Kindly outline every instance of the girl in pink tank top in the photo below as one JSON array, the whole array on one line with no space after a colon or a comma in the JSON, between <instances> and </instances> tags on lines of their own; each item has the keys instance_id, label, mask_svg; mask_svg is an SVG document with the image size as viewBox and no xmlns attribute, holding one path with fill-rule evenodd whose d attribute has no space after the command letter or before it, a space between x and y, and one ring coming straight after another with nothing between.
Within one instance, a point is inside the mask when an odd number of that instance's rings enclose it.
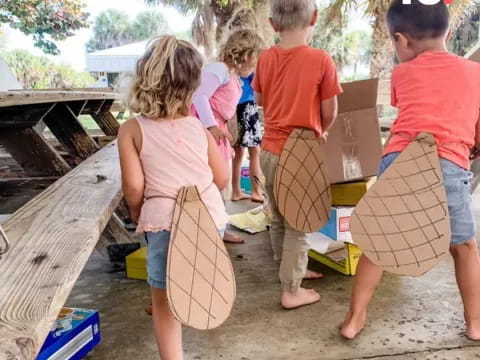
<instances>
[{"instance_id":1,"label":"girl in pink tank top","mask_svg":"<svg viewBox=\"0 0 480 360\"><path fill-rule=\"evenodd\" d=\"M138 61L128 100L129 108L140 115L127 121L120 129L118 141L122 174L123 191L133 219L138 223L137 231L145 233L148 246L147 264L148 280L152 290L153 322L161 358L182 359L181 325L170 311L166 294L166 267L171 225L178 191L185 186L196 186L219 231L225 229L228 219L220 192L228 183L228 168L213 137L196 118L189 116L193 94L200 83L202 57L193 46L172 36L162 36L154 40L142 58Z\"/></svg>"}]
</instances>

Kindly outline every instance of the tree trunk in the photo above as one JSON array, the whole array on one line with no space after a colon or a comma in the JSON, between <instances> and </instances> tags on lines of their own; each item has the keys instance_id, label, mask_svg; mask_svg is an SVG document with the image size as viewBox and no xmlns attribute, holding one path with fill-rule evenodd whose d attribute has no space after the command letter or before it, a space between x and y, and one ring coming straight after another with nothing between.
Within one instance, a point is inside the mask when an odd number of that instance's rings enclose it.
<instances>
[{"instance_id":1,"label":"tree trunk","mask_svg":"<svg viewBox=\"0 0 480 360\"><path fill-rule=\"evenodd\" d=\"M375 17L373 35L372 54L370 68L370 75L373 77L377 77L381 79L386 79L390 78L394 63L394 48L391 40L389 31L385 20L387 8L386 6L377 10Z\"/></svg>"},{"instance_id":2,"label":"tree trunk","mask_svg":"<svg viewBox=\"0 0 480 360\"><path fill-rule=\"evenodd\" d=\"M255 9L256 17L259 28L260 35L261 35L265 42L266 46L270 46L274 45L274 37L275 33L269 22L270 13L269 2L268 0L257 0L256 2Z\"/></svg>"}]
</instances>

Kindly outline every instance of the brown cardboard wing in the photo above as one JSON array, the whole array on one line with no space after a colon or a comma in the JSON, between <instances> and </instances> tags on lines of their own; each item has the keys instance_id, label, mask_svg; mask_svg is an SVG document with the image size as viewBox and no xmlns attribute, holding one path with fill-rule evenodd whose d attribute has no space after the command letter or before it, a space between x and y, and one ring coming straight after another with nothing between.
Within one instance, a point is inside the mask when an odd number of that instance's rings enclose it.
<instances>
[{"instance_id":1,"label":"brown cardboard wing","mask_svg":"<svg viewBox=\"0 0 480 360\"><path fill-rule=\"evenodd\" d=\"M214 223L207 209L201 200L197 187L182 188L178 196L172 226L172 234L169 249L167 267L167 293L170 309L178 320L188 326L198 329L211 329L219 326L227 319L233 306L236 295L235 277L229 255Z\"/></svg>"},{"instance_id":2,"label":"brown cardboard wing","mask_svg":"<svg viewBox=\"0 0 480 360\"><path fill-rule=\"evenodd\" d=\"M274 191L275 198L280 212L291 227L299 231L307 233L315 232L321 229L328 221L330 210L332 204L330 186L326 169L325 158L325 147L323 140L319 140L313 131L304 129L295 129L287 140L280 157L275 176Z\"/></svg>"},{"instance_id":3,"label":"brown cardboard wing","mask_svg":"<svg viewBox=\"0 0 480 360\"><path fill-rule=\"evenodd\" d=\"M378 79L371 79L341 84L344 92L338 97L339 109L337 118L329 131L328 140L326 146L329 179L332 184L357 180L376 175L378 163L380 159L382 150L380 131L376 107L378 87Z\"/></svg>"},{"instance_id":4,"label":"brown cardboard wing","mask_svg":"<svg viewBox=\"0 0 480 360\"><path fill-rule=\"evenodd\" d=\"M370 260L387 271L401 275L420 276L436 265L449 251L451 233L446 194L436 145L432 135L422 133L408 146L380 177L358 204L350 221L350 226L353 240Z\"/></svg>"}]
</instances>

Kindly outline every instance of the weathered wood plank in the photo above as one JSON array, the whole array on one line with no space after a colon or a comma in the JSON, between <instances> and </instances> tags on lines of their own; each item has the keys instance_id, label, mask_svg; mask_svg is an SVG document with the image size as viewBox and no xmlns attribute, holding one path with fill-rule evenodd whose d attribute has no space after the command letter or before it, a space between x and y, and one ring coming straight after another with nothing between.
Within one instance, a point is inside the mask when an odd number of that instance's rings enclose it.
<instances>
[{"instance_id":1,"label":"weathered wood plank","mask_svg":"<svg viewBox=\"0 0 480 360\"><path fill-rule=\"evenodd\" d=\"M102 92L80 91L6 91L0 93L0 107L14 106L32 104L47 103L66 102L73 101L102 99L115 100L119 97L115 92Z\"/></svg>"},{"instance_id":2,"label":"weathered wood plank","mask_svg":"<svg viewBox=\"0 0 480 360\"><path fill-rule=\"evenodd\" d=\"M77 163L87 158L98 150L98 146L88 134L79 121L77 117L67 104L63 103L58 103L44 118L43 120L54 135L67 151L75 158Z\"/></svg>"},{"instance_id":3,"label":"weathered wood plank","mask_svg":"<svg viewBox=\"0 0 480 360\"><path fill-rule=\"evenodd\" d=\"M12 247L0 261L0 360L34 359L59 311L63 305L96 244L104 228L121 198L121 186L120 171L116 144L112 144L99 151L52 185L42 193L12 215L3 225Z\"/></svg>"},{"instance_id":4,"label":"weathered wood plank","mask_svg":"<svg viewBox=\"0 0 480 360\"><path fill-rule=\"evenodd\" d=\"M120 124L116 118L115 118L111 112L107 111L103 111L98 113L92 113L91 115L98 125L106 135L110 136L114 136L118 135L119 127L120 129Z\"/></svg>"},{"instance_id":5,"label":"weathered wood plank","mask_svg":"<svg viewBox=\"0 0 480 360\"><path fill-rule=\"evenodd\" d=\"M45 103L47 104L37 104L31 105L15 106L5 107L1 109L0 114L0 128L18 128L33 127L37 125L40 121L46 114L54 108L54 104Z\"/></svg>"},{"instance_id":6,"label":"weathered wood plank","mask_svg":"<svg viewBox=\"0 0 480 360\"><path fill-rule=\"evenodd\" d=\"M2 129L0 132L0 143L12 156L20 165L28 176L60 176L66 174L71 168L60 155L58 155L52 147L34 128L25 128L23 129Z\"/></svg>"}]
</instances>

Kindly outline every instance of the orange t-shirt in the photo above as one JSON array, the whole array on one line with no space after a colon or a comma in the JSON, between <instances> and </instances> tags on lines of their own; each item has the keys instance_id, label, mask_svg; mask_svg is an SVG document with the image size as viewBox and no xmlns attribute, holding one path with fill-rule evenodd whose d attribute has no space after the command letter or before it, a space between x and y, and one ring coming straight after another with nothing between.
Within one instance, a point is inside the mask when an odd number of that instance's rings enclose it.
<instances>
[{"instance_id":1,"label":"orange t-shirt","mask_svg":"<svg viewBox=\"0 0 480 360\"><path fill-rule=\"evenodd\" d=\"M391 99L392 106L397 107L399 111L398 116L391 128L392 137L384 151L384 155L389 153L402 151L419 132L429 132L435 136L441 158L449 160L466 169L470 169L469 153L474 144L476 125L479 118L480 102L480 64L476 63L446 52L425 52L413 60L396 66L392 74L391 84L392 88Z\"/></svg>"},{"instance_id":2,"label":"orange t-shirt","mask_svg":"<svg viewBox=\"0 0 480 360\"><path fill-rule=\"evenodd\" d=\"M262 94L265 122L265 129L262 141L262 149L276 154L280 154L287 139L292 131L296 128L307 128L315 131L319 137L322 132L320 107L321 101L334 97L342 92L337 76L335 64L329 55L323 50L315 49L305 45L290 49L286 49L275 46L263 52L260 56L252 85L255 92Z\"/></svg>"}]
</instances>

